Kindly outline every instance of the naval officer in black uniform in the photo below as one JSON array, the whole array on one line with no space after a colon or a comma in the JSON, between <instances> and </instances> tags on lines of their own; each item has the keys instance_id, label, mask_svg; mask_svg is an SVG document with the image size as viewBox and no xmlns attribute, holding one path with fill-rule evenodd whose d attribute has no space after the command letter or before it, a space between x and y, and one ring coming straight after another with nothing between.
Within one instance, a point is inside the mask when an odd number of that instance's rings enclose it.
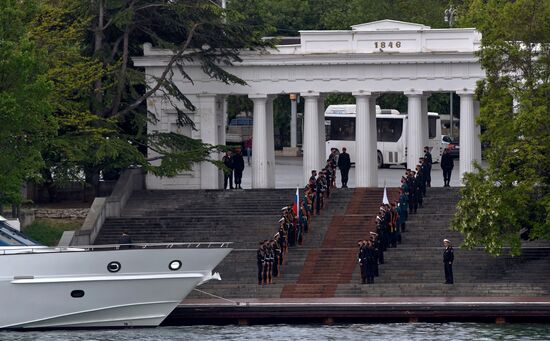
<instances>
[{"instance_id":1,"label":"naval officer in black uniform","mask_svg":"<svg viewBox=\"0 0 550 341\"><path fill-rule=\"evenodd\" d=\"M445 248L445 250L443 254L443 258L445 275L445 284L453 284L454 282L453 277L452 264L454 260L454 252L451 243L448 239L444 239L443 241Z\"/></svg>"}]
</instances>

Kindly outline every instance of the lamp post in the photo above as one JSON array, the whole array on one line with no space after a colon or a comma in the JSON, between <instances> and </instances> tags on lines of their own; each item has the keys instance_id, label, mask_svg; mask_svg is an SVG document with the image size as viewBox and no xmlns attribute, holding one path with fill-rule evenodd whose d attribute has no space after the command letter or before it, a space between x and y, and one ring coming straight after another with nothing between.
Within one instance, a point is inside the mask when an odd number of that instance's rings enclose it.
<instances>
[{"instance_id":1,"label":"lamp post","mask_svg":"<svg viewBox=\"0 0 550 341\"><path fill-rule=\"evenodd\" d=\"M449 26L451 28L453 27L456 17L457 13L455 8L453 8L452 4L451 4L448 9L445 10L444 15L444 20ZM449 113L450 125L450 134L452 140L453 138L453 126L454 122L453 121L453 93L451 90L450 95L450 109Z\"/></svg>"}]
</instances>

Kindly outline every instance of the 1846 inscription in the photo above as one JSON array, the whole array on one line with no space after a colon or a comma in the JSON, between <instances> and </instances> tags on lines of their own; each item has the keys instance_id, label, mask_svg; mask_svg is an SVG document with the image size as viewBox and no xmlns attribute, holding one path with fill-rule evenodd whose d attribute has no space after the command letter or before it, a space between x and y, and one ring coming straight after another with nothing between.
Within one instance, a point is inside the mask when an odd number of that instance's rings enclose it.
<instances>
[{"instance_id":1,"label":"1846 inscription","mask_svg":"<svg viewBox=\"0 0 550 341\"><path fill-rule=\"evenodd\" d=\"M374 47L377 48L401 48L401 41L382 41L378 42L374 42Z\"/></svg>"}]
</instances>

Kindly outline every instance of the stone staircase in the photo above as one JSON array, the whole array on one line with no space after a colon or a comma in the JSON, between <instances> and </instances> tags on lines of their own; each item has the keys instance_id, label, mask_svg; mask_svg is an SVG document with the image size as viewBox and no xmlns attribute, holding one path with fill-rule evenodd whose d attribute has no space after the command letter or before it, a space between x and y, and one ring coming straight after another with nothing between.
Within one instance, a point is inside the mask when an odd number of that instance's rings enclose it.
<instances>
[{"instance_id":1,"label":"stone staircase","mask_svg":"<svg viewBox=\"0 0 550 341\"><path fill-rule=\"evenodd\" d=\"M287 298L305 297L309 298L334 297L338 284L350 282L356 265L357 251L356 242L360 239L368 238L370 232L375 230L375 215L378 211L379 206L383 196L383 189L377 188L362 188L356 190L346 210L333 216L332 220L320 249L310 251L305 261L303 270L295 284L286 284L280 297ZM389 194L390 200L396 200L398 190L392 189Z\"/></svg>"},{"instance_id":2,"label":"stone staircase","mask_svg":"<svg viewBox=\"0 0 550 341\"><path fill-rule=\"evenodd\" d=\"M335 296L349 297L365 296L525 296L550 295L550 244L542 242L530 242L524 243L522 255L518 257L505 256L495 257L489 255L481 248L467 250L459 248L463 238L459 232L448 230L459 198L459 188L429 188L424 203L424 207L419 209L417 215L409 215L406 232L402 233L403 244L388 250L385 254L385 264L380 266L380 277L375 278L375 285L360 285L359 266L355 268L352 283L344 283L339 285ZM444 285L444 274L442 260L443 247L441 242L445 238L452 240L455 251L455 261L453 265L455 285Z\"/></svg>"},{"instance_id":3,"label":"stone staircase","mask_svg":"<svg viewBox=\"0 0 550 341\"><path fill-rule=\"evenodd\" d=\"M382 197L383 189L364 189L334 190L322 215L313 217L310 229L302 246L291 248L286 256L281 275L271 285L258 286L256 275L256 249L259 241L270 238L276 231L281 207L291 204L296 190L170 191L137 191L130 199L120 218L108 218L96 241L97 245L116 243L123 229L127 229L135 242L189 242L232 241L234 249L215 270L222 275L223 282L211 282L197 288L202 291L229 299L244 298L394 296L523 296L549 295L550 288L550 244L543 242L526 243L521 257L505 256L494 258L480 249L464 250L458 247L462 240L460 233L448 230L459 196L459 188L429 188L423 207L407 221L407 230L402 235L404 243L385 252L385 264L380 266L380 277L375 278L375 285L361 285L359 270L356 260L356 240L367 237L374 228L374 218ZM455 247L454 285L443 285L442 238L449 238ZM206 294L195 290L188 298L211 298ZM396 189L389 189L390 200L394 200L397 194Z\"/></svg>"},{"instance_id":4,"label":"stone staircase","mask_svg":"<svg viewBox=\"0 0 550 341\"><path fill-rule=\"evenodd\" d=\"M295 197L295 190L290 190L202 191L146 191L136 192L130 199L120 218L109 218L105 223L95 244L107 244L116 243L123 230L128 230L134 242L193 242L226 241L233 242L233 250L214 271L220 272L223 280L219 282L214 281L197 288L203 291L227 298L245 298L280 297L282 289L287 283L295 283L301 273L308 251L319 249L334 214L344 212L353 194L353 190L334 190L324 210L312 219L311 225L302 245L291 248L286 256L281 275L268 286L257 286L256 253L258 241L268 239L276 233L281 207L291 204ZM208 295L195 291L188 298L208 298Z\"/></svg>"}]
</instances>

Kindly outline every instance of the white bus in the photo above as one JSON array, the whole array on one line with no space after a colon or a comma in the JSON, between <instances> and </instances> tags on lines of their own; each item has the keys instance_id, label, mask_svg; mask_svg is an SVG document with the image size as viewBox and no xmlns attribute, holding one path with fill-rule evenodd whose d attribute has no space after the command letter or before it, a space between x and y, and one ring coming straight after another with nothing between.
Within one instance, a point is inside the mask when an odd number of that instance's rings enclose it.
<instances>
[{"instance_id":1,"label":"white bus","mask_svg":"<svg viewBox=\"0 0 550 341\"><path fill-rule=\"evenodd\" d=\"M392 165L405 165L407 161L407 114L400 114L396 109L381 109L376 105L377 148L378 154L378 167L388 167ZM340 152L345 146L353 163L356 154L355 131L356 105L345 104L347 105L331 105L326 109L325 114L326 156L330 156L331 148L337 148ZM428 145L431 149L432 158L434 163L440 161L442 151L441 146L441 124L439 114L430 112L428 114Z\"/></svg>"}]
</instances>

